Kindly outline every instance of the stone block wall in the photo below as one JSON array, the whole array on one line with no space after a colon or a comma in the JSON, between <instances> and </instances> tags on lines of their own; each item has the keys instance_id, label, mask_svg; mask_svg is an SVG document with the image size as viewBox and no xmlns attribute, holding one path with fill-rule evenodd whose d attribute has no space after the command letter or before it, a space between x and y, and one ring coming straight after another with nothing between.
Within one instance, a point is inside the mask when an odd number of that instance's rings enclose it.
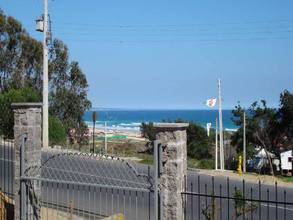
<instances>
[{"instance_id":1,"label":"stone block wall","mask_svg":"<svg viewBox=\"0 0 293 220\"><path fill-rule=\"evenodd\" d=\"M159 188L161 196L161 203L162 205L161 210L163 219L174 220L180 220L184 219L184 200L181 194L185 189L185 179L187 175L187 148L186 141L187 143L186 129L189 125L185 123L160 123L154 125L156 132L156 139L159 140L163 147L162 156L162 162L163 164L161 178L160 176Z\"/></svg>"},{"instance_id":2,"label":"stone block wall","mask_svg":"<svg viewBox=\"0 0 293 220\"><path fill-rule=\"evenodd\" d=\"M25 152L25 168L32 166L41 166L41 158L42 136L42 103L13 103L12 106L14 113L14 137L15 159L14 189L15 201L15 219L20 219L20 148L23 137L26 137ZM36 195L40 195L40 190L38 185L34 185L34 190ZM29 215L40 215L37 213L29 213Z\"/></svg>"}]
</instances>

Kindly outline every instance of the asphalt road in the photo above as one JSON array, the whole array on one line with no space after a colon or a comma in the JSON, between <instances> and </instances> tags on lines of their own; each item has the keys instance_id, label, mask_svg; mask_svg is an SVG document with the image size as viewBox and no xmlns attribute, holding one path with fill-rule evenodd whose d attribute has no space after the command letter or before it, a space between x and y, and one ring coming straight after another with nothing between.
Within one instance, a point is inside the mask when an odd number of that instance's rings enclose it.
<instances>
[{"instance_id":1,"label":"asphalt road","mask_svg":"<svg viewBox=\"0 0 293 220\"><path fill-rule=\"evenodd\" d=\"M56 208L57 203L60 210L68 209L69 203L73 204L73 211L77 214L89 219L99 218L99 216L108 216L112 214L123 213L125 214L126 219L153 219L153 193L146 191L146 183L144 178L135 178L133 174L129 174L131 169L127 166L116 166L121 163L113 161L101 160L85 157L62 156L50 159L50 163L46 163L50 174L42 171L41 177L49 177L57 182L52 183L42 182L42 200L44 205L49 207ZM228 188L226 177L215 177L213 182L212 177L204 174L200 174L200 183L198 183L198 173L195 171L188 171L187 191L192 191L210 195L214 192L214 195L218 195L227 196L229 191L229 195L233 196L236 186L243 194L243 182L230 179ZM293 188L283 187L278 187L276 192L274 185L262 185L260 191L258 184L250 183L246 183L244 189L244 194L247 199L275 200L282 201L293 202ZM253 202L254 209L246 212L245 219L293 219L293 207L288 205L268 203L266 202ZM195 196L186 195L187 204L186 209L187 219L198 219L198 213L201 213L200 218L205 219L202 213L205 208L209 206L208 213L211 213L211 199L205 196ZM0 168L1 186L3 189L3 182L6 186L6 189L11 190L10 184L13 171L9 168L11 161L7 160L3 160L3 155L7 156L12 152L8 147L0 149ZM219 219L232 219L235 214L234 204L234 200L222 199L217 198L215 201L215 209ZM147 174L148 167L140 164L133 164L137 172ZM61 180L68 181L76 181L85 183L79 185L67 184L63 184ZM122 190L126 187L140 188L140 190ZM43 161L50 155L43 152ZM246 207L252 203L247 202ZM85 185L92 182L91 186ZM120 184L123 188L117 188ZM244 219L242 215L238 219ZM58 167L63 169L58 170Z\"/></svg>"}]
</instances>

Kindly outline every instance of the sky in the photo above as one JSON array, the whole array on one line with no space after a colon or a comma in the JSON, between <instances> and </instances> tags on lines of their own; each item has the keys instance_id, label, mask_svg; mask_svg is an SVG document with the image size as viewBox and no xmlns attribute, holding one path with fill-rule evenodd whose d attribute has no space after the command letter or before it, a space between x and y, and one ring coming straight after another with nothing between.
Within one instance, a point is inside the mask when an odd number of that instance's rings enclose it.
<instances>
[{"instance_id":1,"label":"sky","mask_svg":"<svg viewBox=\"0 0 293 220\"><path fill-rule=\"evenodd\" d=\"M239 102L246 107L256 100L265 99L270 107L278 107L280 93L285 89L293 91L293 0L248 0L244 1L226 0L125 0L121 1L109 0L49 0L49 11L52 24L52 34L54 38L60 39L68 45L70 53L70 60L78 61L88 80L89 86L88 96L92 103L93 107L116 108L153 109L205 109L205 100L217 96L217 79L221 77L222 85L223 109L231 109ZM35 20L43 11L43 0L0 0L0 7L6 14L11 15L20 20L26 30L34 37L41 40L43 35L35 31Z\"/></svg>"}]
</instances>

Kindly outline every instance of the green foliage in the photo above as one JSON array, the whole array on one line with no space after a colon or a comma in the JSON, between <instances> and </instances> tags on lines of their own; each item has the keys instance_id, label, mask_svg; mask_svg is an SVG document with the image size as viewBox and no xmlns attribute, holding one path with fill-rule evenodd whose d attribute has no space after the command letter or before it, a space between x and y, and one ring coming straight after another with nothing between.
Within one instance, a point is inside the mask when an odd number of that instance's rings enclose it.
<instances>
[{"instance_id":1,"label":"green foliage","mask_svg":"<svg viewBox=\"0 0 293 220\"><path fill-rule=\"evenodd\" d=\"M50 116L49 119L49 135L50 145L60 145L65 143L66 141L66 133L64 128L61 122L58 118L54 116Z\"/></svg>"},{"instance_id":2,"label":"green foliage","mask_svg":"<svg viewBox=\"0 0 293 220\"><path fill-rule=\"evenodd\" d=\"M156 137L155 138L156 132L155 134L155 129L152 122L148 123L142 122L141 126L140 127L141 133L143 137L148 139L152 142L154 141Z\"/></svg>"},{"instance_id":3,"label":"green foliage","mask_svg":"<svg viewBox=\"0 0 293 220\"><path fill-rule=\"evenodd\" d=\"M0 34L1 38L0 49L0 93L6 92L10 89L17 89L21 88L30 87L37 91L40 91L41 87L42 59L42 43L37 41L30 37L22 27L21 23L16 20L10 16L6 16L0 8Z\"/></svg>"},{"instance_id":4,"label":"green foliage","mask_svg":"<svg viewBox=\"0 0 293 220\"><path fill-rule=\"evenodd\" d=\"M86 129L86 126L82 120L83 113L90 108L91 104L87 97L88 84L85 76L78 64L76 61L69 62L69 52L67 47L61 40L54 40L50 48L49 59L49 93L50 114L57 117L63 124L67 133L71 129L75 129L78 141L82 143L83 133ZM16 20L12 17L8 16L0 9L0 35L1 39L0 46L0 93L2 94L12 90L16 90L30 87L40 95L42 94L42 70L43 64L42 43L30 37L26 31L22 27L21 23Z\"/></svg>"},{"instance_id":5,"label":"green foliage","mask_svg":"<svg viewBox=\"0 0 293 220\"><path fill-rule=\"evenodd\" d=\"M233 196L234 196L234 200L235 208L236 210L240 210L244 208L245 207L245 203L244 196L242 193L239 189L235 189ZM240 213L240 211L237 212Z\"/></svg>"},{"instance_id":6,"label":"green foliage","mask_svg":"<svg viewBox=\"0 0 293 220\"><path fill-rule=\"evenodd\" d=\"M68 50L66 46L61 41L55 40L53 43L53 47L51 51L51 56L52 61L50 64L50 74L51 78L50 82L51 86L50 97L50 113L58 117L62 122L67 132L73 129L75 130L75 135L70 137L74 139L79 143L84 142L83 138L85 137L84 134L87 128L85 124L82 120L82 117L85 111L91 107L91 103L87 98L87 92L88 84L85 76L79 66L77 62L68 63Z\"/></svg>"},{"instance_id":7,"label":"green foliage","mask_svg":"<svg viewBox=\"0 0 293 220\"><path fill-rule=\"evenodd\" d=\"M188 156L193 158L200 159L208 159L212 158L211 149L212 151L212 146L213 144L211 140L207 135L206 130L202 127L194 123L190 122L188 127L187 130L187 152Z\"/></svg>"},{"instance_id":8,"label":"green foliage","mask_svg":"<svg viewBox=\"0 0 293 220\"><path fill-rule=\"evenodd\" d=\"M202 159L199 161L198 168L203 169L214 169L215 165L215 163L213 159Z\"/></svg>"},{"instance_id":9,"label":"green foliage","mask_svg":"<svg viewBox=\"0 0 293 220\"><path fill-rule=\"evenodd\" d=\"M0 118L0 130L1 134L5 135L6 137L11 138L13 137L13 132L14 120L13 111L11 107L12 102L13 103L22 102L39 102L41 98L40 97L36 91L31 88L25 88L21 89L12 89L7 92L0 94L0 107L1 111Z\"/></svg>"},{"instance_id":10,"label":"green foliage","mask_svg":"<svg viewBox=\"0 0 293 220\"><path fill-rule=\"evenodd\" d=\"M259 101L261 103L255 102L246 110L246 129L247 149L248 157L252 157L255 153L254 148L256 146L260 146L271 152L277 153L286 149L290 149L290 145L292 148L293 124L293 95L289 91L285 90L280 96L280 108L278 109L269 108L264 100ZM244 109L238 104L232 112L234 116L233 121L239 128L231 137L232 140L231 144L237 147L237 152L240 153L242 152L243 144L243 115Z\"/></svg>"},{"instance_id":11,"label":"green foliage","mask_svg":"<svg viewBox=\"0 0 293 220\"><path fill-rule=\"evenodd\" d=\"M248 213L253 211L254 210L258 207L255 203L246 201L245 198L245 194L244 196L240 189L235 188L235 190L233 194L234 200L234 206L235 214L236 218L235 219L240 216L244 214L244 213Z\"/></svg>"},{"instance_id":12,"label":"green foliage","mask_svg":"<svg viewBox=\"0 0 293 220\"><path fill-rule=\"evenodd\" d=\"M217 213L219 209L217 206L216 197L215 198L215 194L214 192L210 195L212 196L211 199L211 205L205 206L201 209L202 213L205 217L206 220L216 220L217 218Z\"/></svg>"},{"instance_id":13,"label":"green foliage","mask_svg":"<svg viewBox=\"0 0 293 220\"><path fill-rule=\"evenodd\" d=\"M190 122L189 121L189 126L187 129L187 153L189 157L201 160L202 159L208 159L212 158L212 154L211 154L213 143L214 138L212 137L208 137L205 129L202 127L194 123ZM155 139L155 130L153 126L153 123L144 123L144 121L141 125L140 129L141 129L142 136L149 139L151 143L149 145L150 152L152 152L152 144L151 144ZM178 119L174 122L179 123L183 123L184 121L180 119ZM202 163L206 163L206 160L205 162ZM206 164L203 165L206 166Z\"/></svg>"},{"instance_id":14,"label":"green foliage","mask_svg":"<svg viewBox=\"0 0 293 220\"><path fill-rule=\"evenodd\" d=\"M276 133L278 133L277 146L282 149L289 149L292 147L293 139L293 94L292 94L287 90L285 90L280 96L280 107L277 114L277 118L279 122L278 127L278 131L275 130Z\"/></svg>"},{"instance_id":15,"label":"green foliage","mask_svg":"<svg viewBox=\"0 0 293 220\"><path fill-rule=\"evenodd\" d=\"M153 142L156 138L155 135L156 137L155 129L152 122L148 123L142 122L140 129L142 136L143 137L149 140L146 144L146 148L147 148L146 152L151 153L153 153Z\"/></svg>"}]
</instances>

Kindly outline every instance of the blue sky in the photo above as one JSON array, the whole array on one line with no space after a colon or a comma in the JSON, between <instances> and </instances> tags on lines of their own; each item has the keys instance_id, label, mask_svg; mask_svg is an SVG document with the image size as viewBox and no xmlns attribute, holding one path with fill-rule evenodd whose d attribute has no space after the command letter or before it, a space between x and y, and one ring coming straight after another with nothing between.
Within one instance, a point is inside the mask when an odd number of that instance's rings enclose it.
<instances>
[{"instance_id":1,"label":"blue sky","mask_svg":"<svg viewBox=\"0 0 293 220\"><path fill-rule=\"evenodd\" d=\"M99 107L179 109L200 109L205 108L203 103L207 98L216 96L217 90L217 78L222 78L223 108L231 108L239 101L246 106L250 105L253 101L263 99L267 100L270 106L278 106L279 95L285 88L292 92L293 84L293 0L248 0L244 1L226 0L186 0L182 1L176 0L169 1L151 0L144 1L134 0L115 1L111 0L77 0L71 1L59 0L49 1L49 6L52 25L53 36L62 40L67 44L70 50L70 60L77 60L87 77L89 84L89 97L95 107ZM22 22L27 31L35 38L41 39L41 34L34 31L34 21L42 12L42 0L0 0L0 6L6 13L15 17Z\"/></svg>"}]
</instances>

